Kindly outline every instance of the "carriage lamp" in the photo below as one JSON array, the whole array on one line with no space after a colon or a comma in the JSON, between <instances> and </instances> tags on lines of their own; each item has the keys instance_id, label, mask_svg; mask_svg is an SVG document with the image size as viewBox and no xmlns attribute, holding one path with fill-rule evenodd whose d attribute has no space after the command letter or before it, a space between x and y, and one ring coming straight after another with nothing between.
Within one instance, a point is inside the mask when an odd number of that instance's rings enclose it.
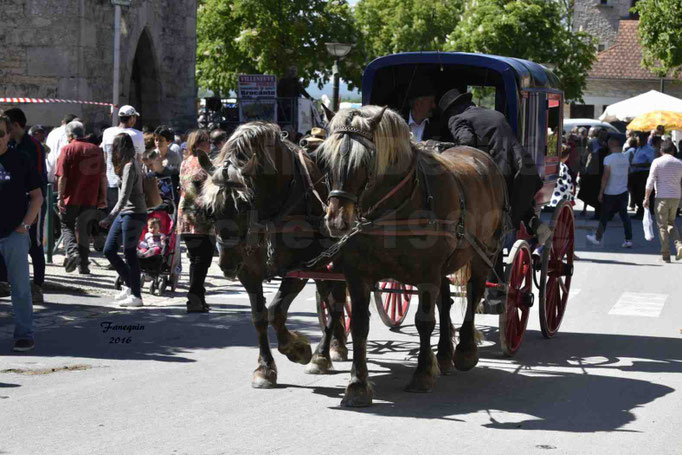
<instances>
[{"instance_id":1,"label":"carriage lamp","mask_svg":"<svg viewBox=\"0 0 682 455\"><path fill-rule=\"evenodd\" d=\"M334 112L338 111L339 105L339 81L340 77L339 72L339 64L340 60L349 54L352 48L352 44L342 43L325 43L328 53L335 58L334 66L332 68L334 80L333 88L332 109Z\"/></svg>"}]
</instances>

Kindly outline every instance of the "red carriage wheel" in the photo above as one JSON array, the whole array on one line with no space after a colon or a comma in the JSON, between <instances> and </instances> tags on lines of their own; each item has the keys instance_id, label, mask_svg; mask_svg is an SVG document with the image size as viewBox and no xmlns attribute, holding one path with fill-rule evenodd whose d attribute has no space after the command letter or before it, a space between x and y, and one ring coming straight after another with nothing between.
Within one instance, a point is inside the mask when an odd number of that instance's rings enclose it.
<instances>
[{"instance_id":1,"label":"red carriage wheel","mask_svg":"<svg viewBox=\"0 0 682 455\"><path fill-rule=\"evenodd\" d=\"M505 277L507 285L506 305L505 311L499 315L500 344L504 354L511 356L519 349L526 329L530 310L533 302L533 273L531 252L528 242L518 239L513 246L507 258L507 264L505 268Z\"/></svg>"},{"instance_id":2,"label":"red carriage wheel","mask_svg":"<svg viewBox=\"0 0 682 455\"><path fill-rule=\"evenodd\" d=\"M374 293L374 298L378 313L383 323L390 328L395 328L400 326L403 322L408 312L412 294L404 291L411 291L414 289L412 285L407 285L391 280L379 282L379 287Z\"/></svg>"},{"instance_id":3,"label":"red carriage wheel","mask_svg":"<svg viewBox=\"0 0 682 455\"><path fill-rule=\"evenodd\" d=\"M328 326L331 318L330 310L328 304L325 300L322 300L318 292L316 292L316 296L318 319L320 326L323 330ZM344 303L343 318L342 322L344 327L345 334L348 335L350 331L352 310L352 303L348 295Z\"/></svg>"},{"instance_id":4,"label":"red carriage wheel","mask_svg":"<svg viewBox=\"0 0 682 455\"><path fill-rule=\"evenodd\" d=\"M567 202L563 202L556 207L550 227L554 230L550 245L543 250L540 286L540 322L542 334L547 338L553 337L558 330L563 318L568 300L573 271L575 233L574 228L574 216L572 206Z\"/></svg>"}]
</instances>

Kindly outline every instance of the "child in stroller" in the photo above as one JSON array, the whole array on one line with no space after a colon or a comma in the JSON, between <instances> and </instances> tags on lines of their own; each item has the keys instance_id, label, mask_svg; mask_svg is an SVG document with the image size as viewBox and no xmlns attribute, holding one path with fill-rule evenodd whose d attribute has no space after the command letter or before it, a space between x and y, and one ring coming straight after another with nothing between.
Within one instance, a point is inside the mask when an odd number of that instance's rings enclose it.
<instances>
[{"instance_id":1,"label":"child in stroller","mask_svg":"<svg viewBox=\"0 0 682 455\"><path fill-rule=\"evenodd\" d=\"M166 235L160 232L161 226L160 219L156 217L152 217L147 219L147 231L143 241L140 242L138 246L138 257L143 258L148 258L154 256L161 255L165 245Z\"/></svg>"},{"instance_id":2,"label":"child in stroller","mask_svg":"<svg viewBox=\"0 0 682 455\"><path fill-rule=\"evenodd\" d=\"M150 282L150 294L162 295L169 285L174 293L178 279L177 268L180 254L179 241L175 226L176 208L172 201L168 200L148 212L147 227L143 230L140 240L140 247L138 253L142 252L139 262L142 275L141 283Z\"/></svg>"}]
</instances>

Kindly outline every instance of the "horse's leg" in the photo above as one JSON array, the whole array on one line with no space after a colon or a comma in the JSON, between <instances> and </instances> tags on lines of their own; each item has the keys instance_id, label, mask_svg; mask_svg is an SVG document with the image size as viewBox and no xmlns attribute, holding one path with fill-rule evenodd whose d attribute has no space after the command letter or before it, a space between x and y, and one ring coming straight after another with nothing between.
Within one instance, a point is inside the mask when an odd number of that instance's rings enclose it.
<instances>
[{"instance_id":1,"label":"horse's leg","mask_svg":"<svg viewBox=\"0 0 682 455\"><path fill-rule=\"evenodd\" d=\"M330 346L335 328L339 323L342 313L336 308L340 306L335 301L335 297L332 292L333 290L333 282L327 281L316 281L317 289L321 300L326 302L327 307L330 314L330 321L328 325L323 328L322 337L312 357L311 361L306 367L305 372L309 374L326 374L333 371L332 360L330 354Z\"/></svg>"},{"instance_id":2,"label":"horse's leg","mask_svg":"<svg viewBox=\"0 0 682 455\"><path fill-rule=\"evenodd\" d=\"M331 303L332 319L332 334L330 350L330 358L334 361L348 361L348 350L346 346L345 320L343 315L347 297L345 282L332 282L331 287L332 305Z\"/></svg>"},{"instance_id":3,"label":"horse's leg","mask_svg":"<svg viewBox=\"0 0 682 455\"><path fill-rule=\"evenodd\" d=\"M451 322L450 311L453 301L450 294L450 284L447 277L441 277L439 315L440 335L439 339L437 356L438 364L441 374L448 375L452 373L454 369L454 364L453 360L454 352L454 346L453 339L454 329Z\"/></svg>"},{"instance_id":4,"label":"horse's leg","mask_svg":"<svg viewBox=\"0 0 682 455\"><path fill-rule=\"evenodd\" d=\"M278 348L279 352L287 356L288 360L306 365L312 359L312 352L308 338L297 332L291 332L287 329L286 324L287 315L289 307L293 300L301 291L305 286L307 280L296 279L292 278L284 278L273 301L268 309L268 314L270 322L276 333L278 342Z\"/></svg>"},{"instance_id":5,"label":"horse's leg","mask_svg":"<svg viewBox=\"0 0 682 455\"><path fill-rule=\"evenodd\" d=\"M436 379L439 375L439 369L436 358L431 349L431 335L435 326L435 313L436 299L438 299L440 291L440 280L433 280L436 282L430 283L426 283L418 285L419 298L419 304L417 312L415 316L415 324L419 333L420 341L420 348L417 367L412 379L406 388L406 391L413 392L430 392L435 384Z\"/></svg>"},{"instance_id":6,"label":"horse's leg","mask_svg":"<svg viewBox=\"0 0 682 455\"><path fill-rule=\"evenodd\" d=\"M258 366L253 374L252 387L257 388L270 388L277 384L277 370L274 359L271 352L268 336L268 318L265 299L263 292L262 281L255 279L253 280L243 280L242 283L248 294L251 305L252 320L257 332L259 344L259 351Z\"/></svg>"},{"instance_id":7,"label":"horse's leg","mask_svg":"<svg viewBox=\"0 0 682 455\"><path fill-rule=\"evenodd\" d=\"M474 322L475 310L484 294L485 288L485 284L488 278L490 271L489 267L479 258L474 258L471 262L471 276L467 285L467 305L464 320L460 329L459 336L459 342L456 348L454 358L455 367L459 370L466 371L475 367L478 362L478 350L477 343L475 339L475 327Z\"/></svg>"},{"instance_id":8,"label":"horse's leg","mask_svg":"<svg viewBox=\"0 0 682 455\"><path fill-rule=\"evenodd\" d=\"M368 371L366 361L367 338L369 330L369 305L370 293L373 283L354 277L347 276L347 282L353 305L353 311L351 327L353 350L353 359L351 371L351 378L341 403L342 406L357 407L372 405L373 391L368 380Z\"/></svg>"}]
</instances>

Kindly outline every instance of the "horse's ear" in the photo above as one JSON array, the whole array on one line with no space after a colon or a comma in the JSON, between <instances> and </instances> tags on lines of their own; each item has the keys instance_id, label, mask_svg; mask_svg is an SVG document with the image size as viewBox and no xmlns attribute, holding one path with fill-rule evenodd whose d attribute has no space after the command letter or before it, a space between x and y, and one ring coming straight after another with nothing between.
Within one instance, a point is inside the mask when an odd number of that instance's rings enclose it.
<instances>
[{"instance_id":1,"label":"horse's ear","mask_svg":"<svg viewBox=\"0 0 682 455\"><path fill-rule=\"evenodd\" d=\"M370 126L370 129L373 130L377 127L381 120L388 106L384 106L381 110L380 112L373 116L368 118L367 120Z\"/></svg>"},{"instance_id":2,"label":"horse's ear","mask_svg":"<svg viewBox=\"0 0 682 455\"><path fill-rule=\"evenodd\" d=\"M335 112L330 109L324 104L322 103L323 110L325 115L325 117L328 123L331 122L335 115Z\"/></svg>"}]
</instances>

